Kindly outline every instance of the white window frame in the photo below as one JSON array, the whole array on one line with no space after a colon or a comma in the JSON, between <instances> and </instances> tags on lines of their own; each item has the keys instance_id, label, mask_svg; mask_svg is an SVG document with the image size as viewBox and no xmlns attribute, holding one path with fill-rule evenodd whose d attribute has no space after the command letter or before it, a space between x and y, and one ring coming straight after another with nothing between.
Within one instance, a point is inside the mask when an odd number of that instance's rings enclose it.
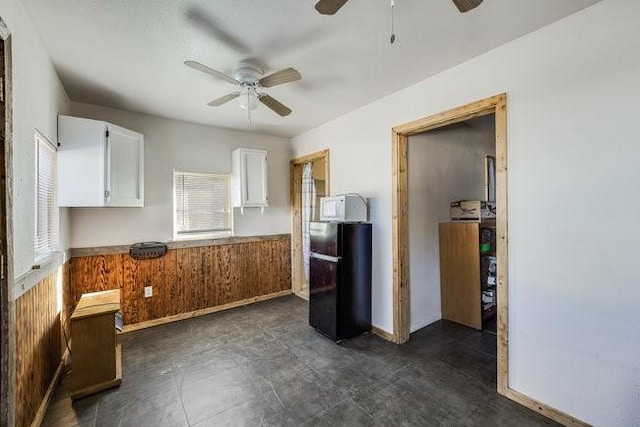
<instances>
[{"instance_id":1,"label":"white window frame","mask_svg":"<svg viewBox=\"0 0 640 427\"><path fill-rule=\"evenodd\" d=\"M58 236L58 218L57 195L57 147L48 140L43 134L36 130L34 134L35 159L34 182L35 186L34 196L34 258L36 262L44 259L57 252ZM42 147L49 150L52 155L52 175L50 178L50 199L47 211L48 230L50 234L45 240L48 240L48 245L42 246L40 243L42 239L39 233L39 224L41 217L40 194L41 185L40 176L40 148Z\"/></svg>"},{"instance_id":2,"label":"white window frame","mask_svg":"<svg viewBox=\"0 0 640 427\"><path fill-rule=\"evenodd\" d=\"M231 198L231 174L226 174L203 172L193 172L184 170L174 169L172 175L172 182L171 186L172 190L173 205L172 209L173 215L173 236L174 240L189 240L208 239L227 238L233 236L233 210ZM176 174L185 174L193 176L216 176L226 178L227 182L226 209L229 219L229 230L223 231L199 232L178 232L178 212L177 193L175 184L176 182Z\"/></svg>"}]
</instances>

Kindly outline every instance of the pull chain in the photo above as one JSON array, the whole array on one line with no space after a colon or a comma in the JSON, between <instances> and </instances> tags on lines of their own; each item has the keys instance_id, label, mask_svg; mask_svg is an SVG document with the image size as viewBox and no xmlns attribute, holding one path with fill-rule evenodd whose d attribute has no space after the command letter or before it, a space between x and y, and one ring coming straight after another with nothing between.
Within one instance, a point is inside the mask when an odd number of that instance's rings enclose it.
<instances>
[{"instance_id":1,"label":"pull chain","mask_svg":"<svg viewBox=\"0 0 640 427\"><path fill-rule=\"evenodd\" d=\"M394 12L395 0L390 0L391 16L391 33L390 42L392 45L395 41L394 22Z\"/></svg>"},{"instance_id":2,"label":"pull chain","mask_svg":"<svg viewBox=\"0 0 640 427\"><path fill-rule=\"evenodd\" d=\"M248 128L250 131L252 127L251 118L250 97L251 95L249 91L247 91L247 106L248 124Z\"/></svg>"}]
</instances>

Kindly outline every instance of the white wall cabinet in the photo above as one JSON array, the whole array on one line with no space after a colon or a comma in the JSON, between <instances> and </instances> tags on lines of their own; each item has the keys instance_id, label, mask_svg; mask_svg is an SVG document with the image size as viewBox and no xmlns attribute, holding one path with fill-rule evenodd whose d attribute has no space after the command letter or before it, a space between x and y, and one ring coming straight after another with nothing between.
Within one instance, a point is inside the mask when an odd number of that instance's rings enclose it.
<instances>
[{"instance_id":1,"label":"white wall cabinet","mask_svg":"<svg viewBox=\"0 0 640 427\"><path fill-rule=\"evenodd\" d=\"M232 196L233 207L268 207L267 176L268 172L267 167L267 152L263 150L240 148L232 152Z\"/></svg>"},{"instance_id":2,"label":"white wall cabinet","mask_svg":"<svg viewBox=\"0 0 640 427\"><path fill-rule=\"evenodd\" d=\"M125 129L106 122L67 116L58 116L58 137L60 144L58 151L58 205L68 207L142 207L144 203L144 138L142 134Z\"/></svg>"}]
</instances>

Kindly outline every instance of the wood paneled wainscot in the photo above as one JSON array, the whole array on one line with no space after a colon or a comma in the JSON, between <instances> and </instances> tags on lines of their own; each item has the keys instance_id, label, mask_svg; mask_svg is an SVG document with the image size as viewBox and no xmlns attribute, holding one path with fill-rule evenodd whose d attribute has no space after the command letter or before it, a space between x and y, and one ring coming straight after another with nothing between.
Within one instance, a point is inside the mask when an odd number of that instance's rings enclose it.
<instances>
[{"instance_id":1,"label":"wood paneled wainscot","mask_svg":"<svg viewBox=\"0 0 640 427\"><path fill-rule=\"evenodd\" d=\"M43 279L17 298L16 304L16 426L40 425L54 386L62 368L61 364L64 347L61 330L66 318L66 314L59 305L68 280L68 262L49 272Z\"/></svg>"},{"instance_id":2,"label":"wood paneled wainscot","mask_svg":"<svg viewBox=\"0 0 640 427\"><path fill-rule=\"evenodd\" d=\"M125 331L208 313L286 294L291 293L290 248L290 235L265 236L221 239L204 241L174 242L168 244L169 250L164 257L137 261L128 255L128 247L115 247L76 249L72 250L71 268L72 296L75 305L83 293L117 289L121 290L121 304L125 325ZM144 286L153 286L153 296L145 299Z\"/></svg>"}]
</instances>

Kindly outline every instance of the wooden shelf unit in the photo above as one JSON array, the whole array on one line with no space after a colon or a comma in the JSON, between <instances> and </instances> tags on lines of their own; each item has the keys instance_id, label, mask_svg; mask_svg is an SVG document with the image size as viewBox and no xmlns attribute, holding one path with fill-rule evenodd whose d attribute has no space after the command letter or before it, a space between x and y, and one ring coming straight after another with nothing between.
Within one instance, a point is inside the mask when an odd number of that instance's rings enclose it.
<instances>
[{"instance_id":1,"label":"wooden shelf unit","mask_svg":"<svg viewBox=\"0 0 640 427\"><path fill-rule=\"evenodd\" d=\"M480 234L483 228L491 228L495 231L495 221L475 222L456 221L458 222L439 223L440 270L441 284L441 300L442 318L451 321L481 330L483 321L488 319L495 315L495 304L490 308L483 310L482 303L482 290L488 287L482 284L481 271L481 256L495 256L495 249L491 248L491 252L481 253L480 248Z\"/></svg>"},{"instance_id":2,"label":"wooden shelf unit","mask_svg":"<svg viewBox=\"0 0 640 427\"><path fill-rule=\"evenodd\" d=\"M120 289L100 292L90 293L82 295L71 317L71 331L72 389L71 398L76 399L110 388L119 386L122 380L121 351L119 336L115 328L115 313L120 310Z\"/></svg>"}]
</instances>

